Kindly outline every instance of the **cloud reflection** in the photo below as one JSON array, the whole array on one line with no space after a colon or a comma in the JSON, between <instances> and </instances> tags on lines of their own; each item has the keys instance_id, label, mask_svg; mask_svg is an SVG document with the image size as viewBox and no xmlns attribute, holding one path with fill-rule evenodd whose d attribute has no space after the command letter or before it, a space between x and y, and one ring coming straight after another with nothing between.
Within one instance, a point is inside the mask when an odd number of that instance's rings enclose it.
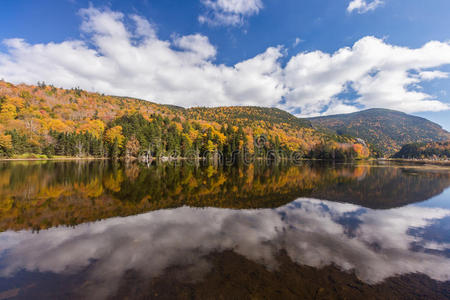
<instances>
[{"instance_id":1,"label":"cloud reflection","mask_svg":"<svg viewBox=\"0 0 450 300\"><path fill-rule=\"evenodd\" d=\"M41 231L37 234L29 231L0 233L0 276L14 276L19 270L73 274L89 266L89 281L94 283L88 293L94 298L105 298L127 270L135 270L150 278L160 275L169 267L181 267L188 271L189 280L200 280L209 270L208 254L227 250L231 250L271 269L277 269L277 254L283 249L294 262L318 268L333 264L344 270L354 270L357 277L367 283L377 283L389 277L409 273L423 273L436 280L450 280L450 259L438 252L431 252L426 250L448 250L449 243L427 240L424 236L410 234L410 229L425 228L444 218L450 217L450 210L446 209L409 206L386 210L371 210L356 205L302 198L277 209L236 210L213 208L194 208L184 207L168 210L160 210L136 216L110 219L93 223L79 225L74 228L61 227ZM413 249L413 244L425 245L419 250Z\"/></svg>"}]
</instances>

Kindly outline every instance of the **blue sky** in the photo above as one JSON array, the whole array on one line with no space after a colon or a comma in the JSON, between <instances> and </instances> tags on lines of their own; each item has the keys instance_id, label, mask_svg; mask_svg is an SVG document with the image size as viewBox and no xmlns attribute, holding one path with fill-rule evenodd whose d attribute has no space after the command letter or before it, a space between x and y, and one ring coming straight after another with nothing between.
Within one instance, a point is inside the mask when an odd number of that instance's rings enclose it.
<instances>
[{"instance_id":1,"label":"blue sky","mask_svg":"<svg viewBox=\"0 0 450 300\"><path fill-rule=\"evenodd\" d=\"M338 113L373 107L383 107L401 110L431 119L450 129L450 80L447 74L450 70L449 48L450 32L450 2L446 0L423 1L377 0L192 0L83 1L79 0L37 1L3 0L0 15L0 39L4 41L0 48L0 77L16 83L34 83L39 79L66 88L76 86L95 91L140 97L148 100L185 106L250 105L276 106L301 116ZM138 34L134 15L148 24L149 31L145 34ZM125 34L119 37L114 29L123 26ZM106 32L104 26L111 26L114 30ZM16 38L25 39L20 44ZM47 70L39 71L45 65Z\"/></svg>"}]
</instances>

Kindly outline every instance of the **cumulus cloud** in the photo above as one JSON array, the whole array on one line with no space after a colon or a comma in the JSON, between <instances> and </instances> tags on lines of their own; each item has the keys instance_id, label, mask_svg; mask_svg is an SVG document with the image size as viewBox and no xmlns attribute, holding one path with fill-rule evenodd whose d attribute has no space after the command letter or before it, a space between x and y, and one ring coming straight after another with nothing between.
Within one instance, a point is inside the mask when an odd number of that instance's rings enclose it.
<instances>
[{"instance_id":1,"label":"cumulus cloud","mask_svg":"<svg viewBox=\"0 0 450 300\"><path fill-rule=\"evenodd\" d=\"M384 3L383 1L379 0L374 0L370 2L368 2L365 0L352 0L349 4L347 8L347 12L351 13L354 11L356 11L361 14L361 13L365 13L369 11L374 10Z\"/></svg>"},{"instance_id":2,"label":"cumulus cloud","mask_svg":"<svg viewBox=\"0 0 450 300\"><path fill-rule=\"evenodd\" d=\"M213 58L216 54L216 48L210 44L208 38L199 34L190 35L186 36L178 37L174 39L174 45L184 50L188 51L192 51L194 55L196 55L200 58L204 59Z\"/></svg>"},{"instance_id":3,"label":"cumulus cloud","mask_svg":"<svg viewBox=\"0 0 450 300\"><path fill-rule=\"evenodd\" d=\"M81 29L88 37L88 41L72 40L61 43L29 44L20 39L11 39L4 41L9 52L0 54L0 77L13 82L22 82L32 84L43 80L49 83L69 88L75 86L116 95L126 95L166 103L187 106L202 106L252 104L271 105L284 94L283 86L279 81L281 69L277 62L281 55L280 48L268 48L264 53L230 67L212 63L216 50L206 37L198 34L176 37L171 41L157 39L154 27L141 17L133 16L131 20L135 22L136 30L125 26L125 16L120 13L89 8L81 11L83 19Z\"/></svg>"},{"instance_id":4,"label":"cumulus cloud","mask_svg":"<svg viewBox=\"0 0 450 300\"><path fill-rule=\"evenodd\" d=\"M200 15L198 19L200 23L206 23L210 25L225 25L238 26L243 24L245 18L252 15L257 14L263 7L261 0L201 0L201 2L205 8L205 14Z\"/></svg>"},{"instance_id":5,"label":"cumulus cloud","mask_svg":"<svg viewBox=\"0 0 450 300\"><path fill-rule=\"evenodd\" d=\"M357 96L354 102L364 107L384 107L408 112L445 110L449 108L447 104L440 102L432 96L411 87L419 85L421 81L430 78L430 74L422 76L416 76L409 71L414 70L420 72L425 69L434 68L450 63L450 44L445 42L432 41L417 49L389 45L380 39L370 36L361 39L354 44L352 48L343 48L331 54L319 51L299 53L291 58L284 69L284 82L289 88L289 93L287 93L285 106L289 109L301 106L303 115L316 115L321 113L327 106L336 102L336 97L352 88ZM347 105L346 110L357 110L356 106L351 107ZM439 73L431 73L436 77Z\"/></svg>"},{"instance_id":6,"label":"cumulus cloud","mask_svg":"<svg viewBox=\"0 0 450 300\"><path fill-rule=\"evenodd\" d=\"M0 77L12 82L34 84L38 81L43 81L67 88L78 86L84 89L116 95L136 97L152 101L189 107L194 106L253 105L274 106L305 116L357 111L362 108L382 107L411 112L447 110L449 106L421 90L421 82L447 77L447 74L438 70L442 65L450 64L450 44L446 42L432 41L417 49L391 45L380 39L371 36L362 38L351 47L342 48L331 54L320 51L302 52L292 56L284 66L281 61L286 53L282 46L269 47L262 53L231 66L215 63L217 49L206 36L199 34L180 36L175 35L169 40L163 40L158 37L155 27L142 17L135 15L127 16L122 13L92 8L80 10L82 20L81 29L84 39L64 41L60 43L30 44L19 38L3 40L6 50L0 53ZM258 3L223 2L217 1L215 5L222 5L227 12L257 12ZM354 93L352 99L344 99L343 93Z\"/></svg>"}]
</instances>

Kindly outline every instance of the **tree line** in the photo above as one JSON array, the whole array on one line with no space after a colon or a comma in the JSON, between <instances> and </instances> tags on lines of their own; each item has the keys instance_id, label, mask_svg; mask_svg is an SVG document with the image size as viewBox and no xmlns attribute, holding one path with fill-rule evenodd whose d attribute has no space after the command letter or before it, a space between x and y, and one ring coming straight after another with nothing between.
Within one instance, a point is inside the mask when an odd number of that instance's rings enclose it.
<instances>
[{"instance_id":1,"label":"tree line","mask_svg":"<svg viewBox=\"0 0 450 300\"><path fill-rule=\"evenodd\" d=\"M15 85L0 80L0 156L14 158L67 156L72 157L126 158L151 157L205 157L234 158L246 155L272 158L282 156L293 156L297 158L340 159L365 158L371 154L366 146L362 147L354 137L335 135L315 129L308 120L300 119L286 112L274 108L250 107L184 108L159 104L127 97L106 96L102 94L85 92L79 88L67 89L57 88L39 81L38 86L28 85Z\"/></svg>"},{"instance_id":2,"label":"tree line","mask_svg":"<svg viewBox=\"0 0 450 300\"><path fill-rule=\"evenodd\" d=\"M274 137L262 135L250 141L242 126L234 126L225 123L218 130L212 126L206 127L197 122L184 121L179 129L177 125L179 120L171 120L158 114L152 114L148 120L139 114L123 115L108 124L102 135L96 135L89 131L79 132L59 132L51 129L46 140L39 143L31 143L26 135L21 134L16 130L7 131L6 134L11 136L11 147L0 146L2 156L10 157L26 153L35 153L44 155L50 158L57 156L109 158L115 159L122 158L137 158L147 155L153 158L168 157L200 158L209 157L219 154L224 158L238 158L248 154L258 157L270 158L274 159L282 154L290 156L294 151L282 145L278 137ZM295 152L297 158L306 158L336 160L353 159L358 157L358 151L353 146L341 147L335 147L331 144L323 142L310 149L303 149L299 147Z\"/></svg>"}]
</instances>

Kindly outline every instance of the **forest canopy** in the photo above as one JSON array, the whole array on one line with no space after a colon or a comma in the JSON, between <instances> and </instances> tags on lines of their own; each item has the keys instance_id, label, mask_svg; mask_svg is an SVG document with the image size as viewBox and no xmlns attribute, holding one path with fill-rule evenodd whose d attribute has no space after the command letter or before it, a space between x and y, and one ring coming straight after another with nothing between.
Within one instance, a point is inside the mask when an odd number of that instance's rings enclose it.
<instances>
[{"instance_id":1,"label":"forest canopy","mask_svg":"<svg viewBox=\"0 0 450 300\"><path fill-rule=\"evenodd\" d=\"M187 109L126 97L109 96L97 93L86 92L78 88L68 89L59 88L40 82L36 85L15 85L0 80L0 154L4 157L52 157L57 156L80 157L107 157L111 158L128 157L139 157L145 153L155 157L167 156L176 157L201 157L216 153L227 156L237 153L247 153L262 156L270 152L298 153L301 157L327 159L368 158L371 154L369 148L363 143L352 137L328 133L313 128L310 121L296 117L277 108L243 107L193 108Z\"/></svg>"}]
</instances>

